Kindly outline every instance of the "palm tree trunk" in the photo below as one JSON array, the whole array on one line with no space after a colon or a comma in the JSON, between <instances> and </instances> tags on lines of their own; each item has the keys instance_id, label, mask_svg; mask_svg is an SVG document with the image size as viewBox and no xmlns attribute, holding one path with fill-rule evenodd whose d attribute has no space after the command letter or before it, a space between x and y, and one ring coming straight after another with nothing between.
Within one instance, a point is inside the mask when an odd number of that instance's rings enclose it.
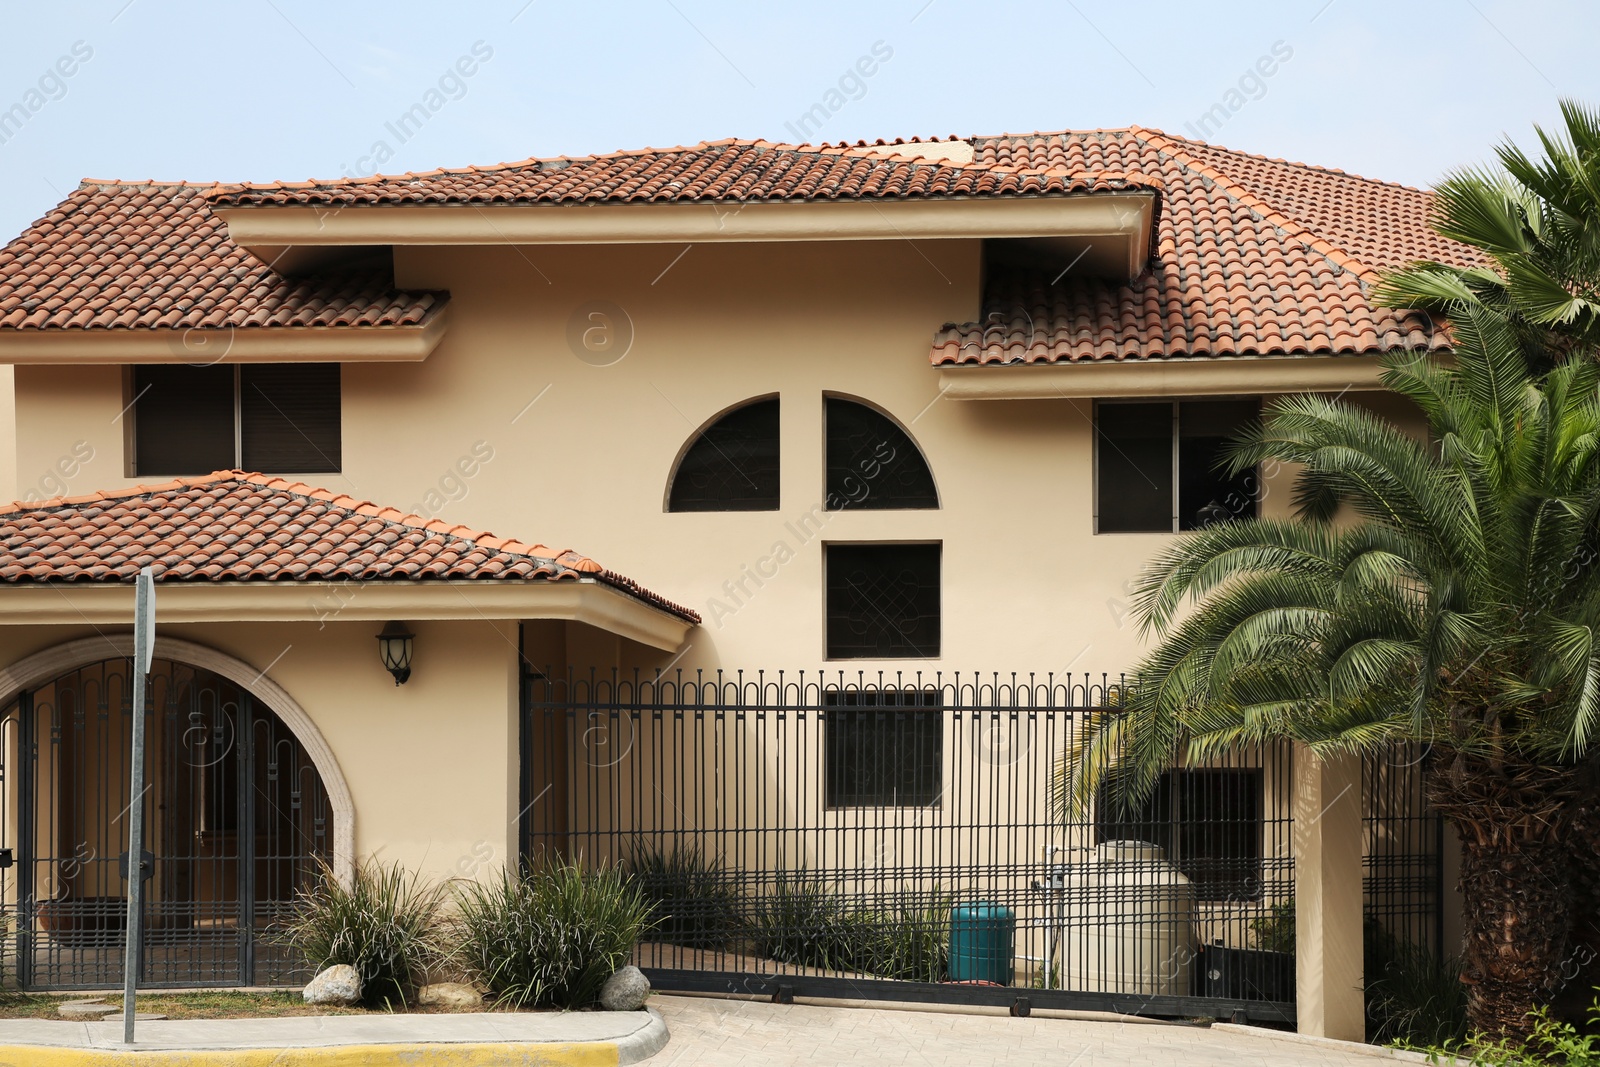
<instances>
[{"instance_id":1,"label":"palm tree trunk","mask_svg":"<svg viewBox=\"0 0 1600 1067\"><path fill-rule=\"evenodd\" d=\"M1485 1034L1521 1038L1531 1031L1530 1011L1550 1001L1563 983L1563 968L1567 964L1571 914L1570 841L1566 838L1573 811L1573 775L1570 768L1492 762L1459 754L1442 762L1429 776L1428 791L1432 807L1454 823L1462 844L1461 886L1464 908L1463 982L1469 986L1468 1026Z\"/></svg>"},{"instance_id":2,"label":"palm tree trunk","mask_svg":"<svg viewBox=\"0 0 1600 1067\"><path fill-rule=\"evenodd\" d=\"M1556 1015L1582 1029L1590 1029L1594 1022L1588 1010L1600 983L1600 761L1592 757L1581 766L1576 776L1577 794L1574 802L1567 852L1571 875L1572 903L1569 962L1563 970L1566 986L1558 1002Z\"/></svg>"}]
</instances>

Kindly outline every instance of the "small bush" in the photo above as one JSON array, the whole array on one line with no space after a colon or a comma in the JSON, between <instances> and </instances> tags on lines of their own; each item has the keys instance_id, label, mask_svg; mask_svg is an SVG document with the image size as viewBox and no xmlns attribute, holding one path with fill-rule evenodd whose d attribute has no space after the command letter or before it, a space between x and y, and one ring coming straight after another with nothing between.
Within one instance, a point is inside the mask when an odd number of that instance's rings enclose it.
<instances>
[{"instance_id":1,"label":"small bush","mask_svg":"<svg viewBox=\"0 0 1600 1067\"><path fill-rule=\"evenodd\" d=\"M1520 1045L1505 1041L1488 1041L1476 1036L1463 1043L1449 1042L1425 1049L1432 1063L1469 1063L1474 1067L1541 1067L1548 1064L1563 1064L1567 1067L1600 1067L1600 1035L1580 1033L1572 1024L1551 1019L1548 1008L1541 1008L1531 1015L1536 1021L1535 1029L1526 1042ZM1589 1008L1590 1030L1600 1030L1600 997Z\"/></svg>"},{"instance_id":2,"label":"small bush","mask_svg":"<svg viewBox=\"0 0 1600 1067\"><path fill-rule=\"evenodd\" d=\"M936 889L926 898L905 896L885 907L849 903L803 872L793 877L780 875L772 893L759 902L756 915L756 952L775 960L823 969L857 972L895 979L930 982L944 981L948 971L950 897Z\"/></svg>"},{"instance_id":3,"label":"small bush","mask_svg":"<svg viewBox=\"0 0 1600 1067\"><path fill-rule=\"evenodd\" d=\"M605 981L629 959L640 935L648 927L651 908L637 884L621 871L610 867L587 873L573 865L553 864L504 871L498 879L484 883L468 882L458 892L458 932L462 962L472 976L483 983L497 1000L516 1007L545 1006L580 1008L594 1004Z\"/></svg>"},{"instance_id":4,"label":"small bush","mask_svg":"<svg viewBox=\"0 0 1600 1067\"><path fill-rule=\"evenodd\" d=\"M653 935L671 943L700 948L726 948L740 932L743 900L730 873L719 864L706 858L698 847L680 848L668 853L657 847L643 847L634 850L623 864L649 906Z\"/></svg>"},{"instance_id":5,"label":"small bush","mask_svg":"<svg viewBox=\"0 0 1600 1067\"><path fill-rule=\"evenodd\" d=\"M448 955L443 935L444 887L423 883L415 873L407 873L398 863L386 865L370 859L358 865L349 886L343 885L324 862L310 890L299 890L276 938L304 957L316 971L338 964L352 965L362 977L365 1004L399 1003Z\"/></svg>"},{"instance_id":6,"label":"small bush","mask_svg":"<svg viewBox=\"0 0 1600 1067\"><path fill-rule=\"evenodd\" d=\"M1461 965L1459 957L1447 956L1442 959L1427 947L1399 941L1383 970L1369 976L1366 985L1367 1009L1371 1041L1430 1047L1459 1042L1467 1033L1467 987L1460 981Z\"/></svg>"}]
</instances>

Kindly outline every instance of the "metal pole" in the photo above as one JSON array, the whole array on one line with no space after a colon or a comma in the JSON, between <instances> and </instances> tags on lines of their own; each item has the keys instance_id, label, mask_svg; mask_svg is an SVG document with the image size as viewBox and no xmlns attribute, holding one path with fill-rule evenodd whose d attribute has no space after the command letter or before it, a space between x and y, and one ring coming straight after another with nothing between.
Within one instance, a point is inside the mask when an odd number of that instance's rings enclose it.
<instances>
[{"instance_id":1,"label":"metal pole","mask_svg":"<svg viewBox=\"0 0 1600 1067\"><path fill-rule=\"evenodd\" d=\"M136 589L135 647L132 666L134 680L129 818L128 887L123 1005L125 1045L134 1043L136 989L141 941L143 866L143 840L146 687L153 646L153 581L151 569L145 566L139 574Z\"/></svg>"}]
</instances>

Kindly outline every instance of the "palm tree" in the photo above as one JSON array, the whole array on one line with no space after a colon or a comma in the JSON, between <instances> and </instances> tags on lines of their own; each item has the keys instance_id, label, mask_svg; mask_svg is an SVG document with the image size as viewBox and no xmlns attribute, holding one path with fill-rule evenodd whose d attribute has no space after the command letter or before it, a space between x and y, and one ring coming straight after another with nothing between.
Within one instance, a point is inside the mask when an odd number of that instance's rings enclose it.
<instances>
[{"instance_id":1,"label":"palm tree","mask_svg":"<svg viewBox=\"0 0 1600 1067\"><path fill-rule=\"evenodd\" d=\"M1352 403L1316 396L1281 398L1229 451L1235 472L1269 461L1303 464L1294 492L1295 518L1228 521L1181 538L1156 560L1137 586L1133 615L1156 642L1123 709L1090 725L1057 769L1055 787L1063 808L1084 811L1105 783L1127 804L1145 796L1177 753L1195 762L1247 743L1293 739L1324 753L1375 750L1406 740L1434 746L1425 786L1432 805L1453 822L1461 838L1470 1022L1486 1032L1526 1033L1526 1013L1558 986L1569 929L1565 830L1572 816L1576 770L1600 725L1600 366L1575 359L1536 375L1518 329L1500 310L1464 301L1453 319L1455 366L1410 357L1390 359L1382 382L1414 403L1426 417L1432 440L1421 438Z\"/></svg>"},{"instance_id":2,"label":"palm tree","mask_svg":"<svg viewBox=\"0 0 1600 1067\"><path fill-rule=\"evenodd\" d=\"M1374 291L1375 301L1386 307L1427 309L1453 315L1461 304L1496 311L1516 326L1527 347L1547 361L1558 361L1577 347L1594 351L1600 343L1600 112L1568 100L1560 102L1565 131L1557 135L1535 126L1545 157L1535 160L1509 142L1496 149L1503 172L1472 168L1451 175L1435 189L1433 227L1438 233L1479 250L1483 261L1473 268L1425 261L1389 275Z\"/></svg>"}]
</instances>

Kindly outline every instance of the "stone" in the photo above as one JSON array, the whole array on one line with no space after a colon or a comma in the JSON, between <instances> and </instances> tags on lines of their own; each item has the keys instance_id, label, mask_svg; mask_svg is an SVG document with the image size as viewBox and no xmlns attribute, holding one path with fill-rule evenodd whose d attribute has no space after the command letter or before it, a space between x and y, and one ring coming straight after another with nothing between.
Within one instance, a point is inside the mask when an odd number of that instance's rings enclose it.
<instances>
[{"instance_id":1,"label":"stone","mask_svg":"<svg viewBox=\"0 0 1600 1067\"><path fill-rule=\"evenodd\" d=\"M448 982L424 985L418 992L417 1003L422 1006L442 1007L457 1010L471 1010L480 1009L483 1005L483 995L474 987L464 983Z\"/></svg>"},{"instance_id":2,"label":"stone","mask_svg":"<svg viewBox=\"0 0 1600 1067\"><path fill-rule=\"evenodd\" d=\"M120 1006L96 1000L78 1000L64 1002L58 1005L57 1012L62 1018L77 1019L97 1019L108 1014L121 1011Z\"/></svg>"},{"instance_id":3,"label":"stone","mask_svg":"<svg viewBox=\"0 0 1600 1067\"><path fill-rule=\"evenodd\" d=\"M303 1000L309 1004L351 1005L359 1001L362 993L362 980L354 967L346 964L336 964L317 974L303 989Z\"/></svg>"},{"instance_id":4,"label":"stone","mask_svg":"<svg viewBox=\"0 0 1600 1067\"><path fill-rule=\"evenodd\" d=\"M637 966L629 965L618 970L605 982L600 995L601 1006L607 1011L634 1011L642 1008L651 988L647 978Z\"/></svg>"}]
</instances>

